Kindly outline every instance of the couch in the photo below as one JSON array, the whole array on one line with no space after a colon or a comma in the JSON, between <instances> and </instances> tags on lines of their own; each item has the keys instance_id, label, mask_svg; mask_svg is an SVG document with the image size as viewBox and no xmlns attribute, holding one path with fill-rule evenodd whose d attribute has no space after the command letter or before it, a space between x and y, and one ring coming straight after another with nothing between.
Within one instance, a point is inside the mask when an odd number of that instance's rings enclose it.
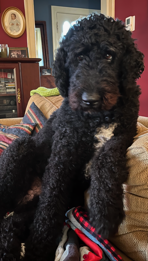
<instances>
[{"instance_id":1,"label":"couch","mask_svg":"<svg viewBox=\"0 0 148 261\"><path fill-rule=\"evenodd\" d=\"M49 118L52 113L61 106L63 98L59 95L59 96L43 97L42 97L38 94L33 94L35 95L31 96L28 102L25 112L25 114L32 103L33 101L42 112L46 118ZM22 120L22 118L20 117L16 118L10 118L0 119L0 124L6 125L9 126L16 124L19 124Z\"/></svg>"},{"instance_id":2,"label":"couch","mask_svg":"<svg viewBox=\"0 0 148 261\"><path fill-rule=\"evenodd\" d=\"M148 118L139 116L137 123L137 134L131 147L128 149L127 154L129 170L129 177L127 183L123 185L124 191L124 206L126 214L126 217L122 224L120 225L119 230L117 235L110 239L111 242L125 261L144 261L148 260L148 194ZM28 102L26 112L33 101L37 106L47 118L61 105L63 99L60 95L58 96L46 97L42 97L38 94L34 94ZM22 118L13 118L9 119L0 119L0 124L11 126L9 125L19 124L22 120Z\"/></svg>"}]
</instances>

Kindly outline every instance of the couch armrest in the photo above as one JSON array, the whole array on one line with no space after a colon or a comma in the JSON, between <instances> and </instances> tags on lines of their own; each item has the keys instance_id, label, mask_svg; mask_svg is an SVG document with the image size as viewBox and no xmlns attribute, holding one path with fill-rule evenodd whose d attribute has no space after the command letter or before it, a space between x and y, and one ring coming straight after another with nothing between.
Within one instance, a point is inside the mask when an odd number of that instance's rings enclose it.
<instances>
[{"instance_id":1,"label":"couch armrest","mask_svg":"<svg viewBox=\"0 0 148 261\"><path fill-rule=\"evenodd\" d=\"M17 117L19 118L10 118L0 119L0 124L1 124L9 126L17 124L21 124L20 123L22 119L22 117Z\"/></svg>"}]
</instances>

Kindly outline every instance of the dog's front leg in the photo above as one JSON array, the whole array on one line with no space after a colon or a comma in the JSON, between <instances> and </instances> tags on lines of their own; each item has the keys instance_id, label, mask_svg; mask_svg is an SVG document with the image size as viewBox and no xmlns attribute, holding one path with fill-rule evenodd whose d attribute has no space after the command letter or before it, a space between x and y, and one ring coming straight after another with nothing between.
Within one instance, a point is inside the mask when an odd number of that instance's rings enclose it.
<instances>
[{"instance_id":1,"label":"dog's front leg","mask_svg":"<svg viewBox=\"0 0 148 261\"><path fill-rule=\"evenodd\" d=\"M73 129L66 129L58 130L54 136L54 140L52 148L52 153L44 174L43 179L42 192L40 196L39 204L34 221L31 232L31 234L26 243L26 251L25 260L28 261L41 261L49 260L49 254L51 250L54 250L55 242L56 238L61 234L65 217L65 213L68 208L71 193L72 189L73 179L79 172L84 163L91 153L92 153L93 135L89 139L89 135L87 140L83 141L81 136L78 137L77 132L73 131ZM89 145L91 148L90 150Z\"/></svg>"},{"instance_id":2,"label":"dog's front leg","mask_svg":"<svg viewBox=\"0 0 148 261\"><path fill-rule=\"evenodd\" d=\"M38 176L38 175L42 176L49 157L51 148L53 131L52 130L52 122L56 114L54 113L40 132L34 137L24 137L14 140L9 146L6 150L4 150L0 158L0 219L9 211L13 211L18 202L20 198L24 196L30 188L31 184L33 183L34 177Z\"/></svg>"},{"instance_id":3,"label":"dog's front leg","mask_svg":"<svg viewBox=\"0 0 148 261\"><path fill-rule=\"evenodd\" d=\"M92 224L96 229L96 231L100 234L105 238L107 238L117 232L118 228L124 217L123 204L123 193L122 184L127 180L128 174L128 169L126 165L126 156L127 146L129 141L126 139L126 135L121 136L114 136L104 144L104 145L100 150L94 157L92 161L91 174L91 184L90 189L89 210L90 220Z\"/></svg>"},{"instance_id":4,"label":"dog's front leg","mask_svg":"<svg viewBox=\"0 0 148 261\"><path fill-rule=\"evenodd\" d=\"M0 158L0 214L0 218L4 218L3 217L9 210L9 212L13 211L23 193L27 193L27 189L28 190L31 183L32 182L34 173L31 167L33 164L33 162L35 166L35 156L34 156L36 149L34 142L31 137L24 138L17 139L3 152Z\"/></svg>"}]
</instances>

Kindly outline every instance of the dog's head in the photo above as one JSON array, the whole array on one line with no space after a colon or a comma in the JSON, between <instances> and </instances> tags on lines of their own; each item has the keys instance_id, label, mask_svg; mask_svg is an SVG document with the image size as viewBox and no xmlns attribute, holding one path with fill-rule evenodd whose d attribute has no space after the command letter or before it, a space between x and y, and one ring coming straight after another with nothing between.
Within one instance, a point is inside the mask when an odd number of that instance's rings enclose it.
<instances>
[{"instance_id":1,"label":"dog's head","mask_svg":"<svg viewBox=\"0 0 148 261\"><path fill-rule=\"evenodd\" d=\"M88 17L78 21L74 26L70 28L66 36L64 36L60 44L60 47L57 52L53 68L54 75L56 80L56 84L60 92L63 97L68 97L70 105L73 110L81 110L90 112L105 111L111 110L116 104L120 96L128 94L134 88L136 88L136 79L139 78L144 69L143 60L143 55L136 47L129 31L127 31L121 21L116 21L112 18L108 18L101 14L102 15L93 14Z\"/></svg>"}]
</instances>

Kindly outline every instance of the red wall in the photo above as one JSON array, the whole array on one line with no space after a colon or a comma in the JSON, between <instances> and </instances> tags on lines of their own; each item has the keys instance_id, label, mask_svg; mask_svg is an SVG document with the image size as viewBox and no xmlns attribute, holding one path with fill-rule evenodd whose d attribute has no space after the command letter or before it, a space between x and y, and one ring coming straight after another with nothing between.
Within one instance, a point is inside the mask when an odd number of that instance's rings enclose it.
<instances>
[{"instance_id":1,"label":"red wall","mask_svg":"<svg viewBox=\"0 0 148 261\"><path fill-rule=\"evenodd\" d=\"M137 40L136 42L139 50L144 53L145 59L144 58L145 65L145 69L141 77L138 81L138 83L141 87L142 93L140 97L140 108L139 115L144 116L148 116L148 1L146 0L139 0L141 1L133 0L115 0L115 17L121 20L125 21L126 17L135 15L135 30L133 33L132 37Z\"/></svg>"},{"instance_id":2,"label":"red wall","mask_svg":"<svg viewBox=\"0 0 148 261\"><path fill-rule=\"evenodd\" d=\"M25 17L24 4L24 0L0 0L0 44L8 44L9 47L27 47L27 40L26 29L22 36L18 38L12 38L5 33L2 27L1 22L1 16L4 10L9 7L13 6L16 7L21 10Z\"/></svg>"}]
</instances>

